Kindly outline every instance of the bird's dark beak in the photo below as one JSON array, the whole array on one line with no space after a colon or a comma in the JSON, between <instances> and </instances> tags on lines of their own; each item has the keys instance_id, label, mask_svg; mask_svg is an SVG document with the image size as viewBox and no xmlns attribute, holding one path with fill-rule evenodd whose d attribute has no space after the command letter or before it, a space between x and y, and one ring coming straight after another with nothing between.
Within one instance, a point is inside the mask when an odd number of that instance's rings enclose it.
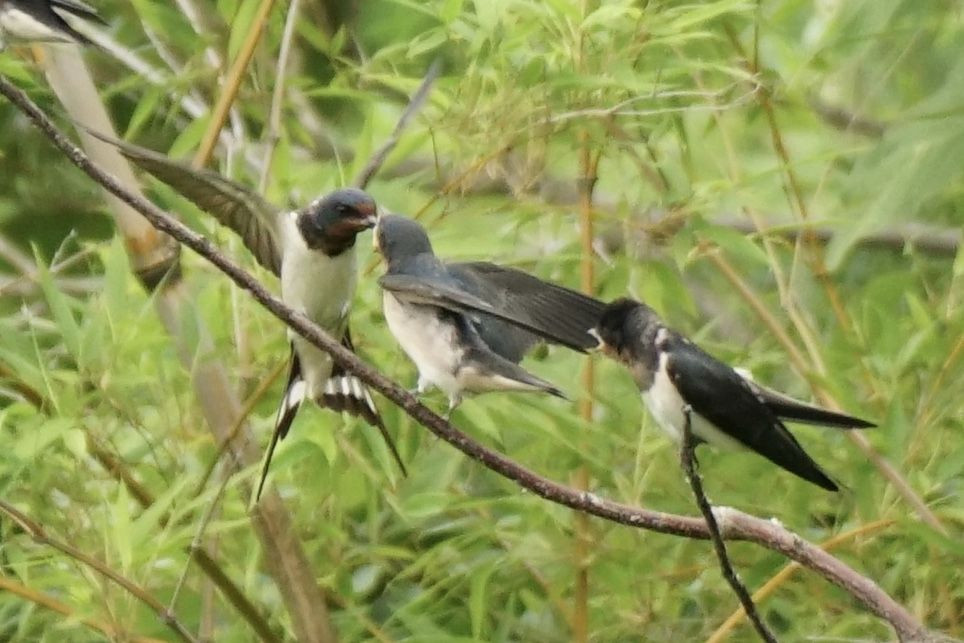
<instances>
[{"instance_id":1,"label":"bird's dark beak","mask_svg":"<svg viewBox=\"0 0 964 643\"><path fill-rule=\"evenodd\" d=\"M598 342L596 346L588 348L587 351L589 353L594 353L598 352L603 351L607 348L607 345L602 339L595 328L592 328L587 331L587 334L594 338Z\"/></svg>"},{"instance_id":2,"label":"bird's dark beak","mask_svg":"<svg viewBox=\"0 0 964 643\"><path fill-rule=\"evenodd\" d=\"M377 224L380 212L377 205L370 210L363 210L359 211L358 216L352 218L353 223L359 231L366 230L374 228Z\"/></svg>"}]
</instances>

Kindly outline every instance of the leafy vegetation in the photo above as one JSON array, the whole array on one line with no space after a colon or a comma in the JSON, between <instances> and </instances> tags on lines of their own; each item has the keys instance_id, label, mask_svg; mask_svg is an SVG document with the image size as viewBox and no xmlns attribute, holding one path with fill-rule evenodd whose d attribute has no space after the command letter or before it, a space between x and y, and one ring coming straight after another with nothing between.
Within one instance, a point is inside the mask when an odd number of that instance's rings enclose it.
<instances>
[{"instance_id":1,"label":"leafy vegetation","mask_svg":"<svg viewBox=\"0 0 964 643\"><path fill-rule=\"evenodd\" d=\"M370 3L302 2L287 77L276 73L287 5L276 6L243 83L216 159L220 172L256 187L270 154L272 89L286 85L266 196L279 203L300 203L351 180L386 138L432 59L441 58L444 72L426 106L368 189L384 207L422 219L439 254L455 259L489 258L576 287L587 250L580 242L584 158L600 157L594 197L596 296L639 296L717 356L752 369L757 379L801 398L830 400L881 425L864 434L924 501L940 527L928 524L845 433L794 427L803 445L849 489L827 495L750 454L701 451L701 469L712 502L775 518L813 542L842 537L834 553L877 582L930 627L963 637L964 317L960 239L964 163L961 22L955 5L901 0L838 2L630 2L379 0ZM131 270L96 190L5 102L0 105L0 215L3 273L0 289L1 497L44 526L48 534L99 559L172 608L181 623L218 641L252 640L252 631L184 553L200 531L223 570L285 639L294 635L280 591L268 576L248 516L254 465L230 479L212 516L219 478L209 474L220 454L174 346ZM531 496L435 439L384 401L379 403L411 474L401 480L375 430L315 408L305 409L273 461L273 472L342 640L569 640L576 573L583 561L589 569L588 620L592 640L697 640L711 635L737 605L707 544L592 521L589 561L579 560L572 512ZM676 453L641 408L637 391L621 367L597 363L591 422L560 399L494 394L467 401L452 419L468 432L551 479L569 482L583 466L594 494L669 512L696 514ZM190 156L208 126L207 109L221 92L206 46L231 61L251 27L259 0L200 2L200 35L176 3L102 1L97 5L118 45L85 53L118 131L154 149ZM172 630L130 594L3 520L0 631L11 640L91 640L112 626L130 636L173 638ZM287 353L284 329L203 261L184 253L186 288L242 398L252 397L272 373L276 380L254 402L249 420L266 444L282 382L277 367ZM890 638L889 628L817 576L798 570L759 606L781 640ZM353 320L358 350L366 359L406 385L415 374L382 323L377 261L366 254ZM166 188L149 183L154 197L277 287L235 239ZM63 113L27 49L0 53L0 69L55 115ZM585 358L552 348L526 364L579 399ZM774 576L787 561L754 545L730 544L734 562L752 592ZM108 465L111 457L155 500L147 510ZM130 70L115 53L134 52L159 73L156 82ZM66 620L14 587L53 597L71 611ZM805 239L814 228L829 234L829 244ZM908 242L862 243L884 233ZM908 224L928 225L919 244ZM751 640L745 624L731 637Z\"/></svg>"}]
</instances>

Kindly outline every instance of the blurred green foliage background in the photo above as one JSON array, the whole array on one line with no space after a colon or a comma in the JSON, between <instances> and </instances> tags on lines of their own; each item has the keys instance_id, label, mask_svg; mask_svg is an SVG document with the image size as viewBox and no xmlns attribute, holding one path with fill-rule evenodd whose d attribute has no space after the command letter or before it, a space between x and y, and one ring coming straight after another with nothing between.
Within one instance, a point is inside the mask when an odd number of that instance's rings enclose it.
<instances>
[{"instance_id":1,"label":"blurred green foliage background","mask_svg":"<svg viewBox=\"0 0 964 643\"><path fill-rule=\"evenodd\" d=\"M700 460L711 500L779 520L813 542L867 528L834 550L932 627L964 637L964 394L961 227L964 219L964 17L960 3L893 0L747 2L464 0L303 1L293 41L277 149L266 193L276 203L299 204L350 180L386 138L432 59L444 67L428 104L368 190L385 208L421 218L445 258L495 260L577 288L581 261L579 196L583 154L600 156L594 200L596 295L640 297L718 357L752 369L758 380L807 400L816 381L851 412L880 422L865 435L926 503L945 533L925 524L868 458L838 431L794 427L805 448L849 489L832 496L749 454L703 451ZM57 534L169 600L188 559L185 553L218 489L216 477L195 491L217 452L175 351L128 267L99 192L6 102L0 102L0 421L0 494ZM400 480L376 431L312 407L304 410L273 463L273 479L285 497L342 640L569 640L578 559L573 512L535 498L449 448L381 399L380 405L412 474ZM184 158L197 147L220 88L207 48L230 62L251 25L258 0L177 2L100 0L112 45L84 52L119 133L144 145ZM592 422L581 419L574 403L521 395L489 395L465 402L452 419L467 432L550 478L567 482L584 466L595 494L667 512L696 513L672 446L646 416L629 376L615 364L597 364ZM709 636L737 605L707 544L591 521L588 612L592 641L697 640ZM128 633L165 639L172 633L129 595L27 537L7 520L0 523L2 575L67 603L78 617L66 620L8 592L0 593L0 636L6 640L92 640L82 616L116 624ZM287 355L284 328L210 266L185 252L189 289L243 398ZM842 592L811 573L798 572L760 606L781 639L886 640L892 632ZM259 184L287 3L278 3L247 73L214 166L243 184ZM206 533L224 569L285 637L293 635L277 589L265 574L247 516L252 468L232 480ZM386 332L374 277L380 270L363 240L365 261L352 324L360 354L408 386L415 372ZM219 641L253 640L250 630L191 567L175 612L183 622ZM170 191L144 179L154 197L278 288L235 238ZM0 52L0 70L69 127L29 47ZM526 364L579 399L584 358L551 348ZM91 438L107 448L159 501L146 513L88 452ZM786 561L756 546L734 543L732 557L751 591L771 578ZM752 301L768 310L809 360L807 373L789 368L788 352L751 309ZM267 442L281 380L256 405L249 420ZM749 288L741 293L713 257L722 257ZM814 246L794 239L809 228L822 235ZM159 530L156 518L165 509L177 519ZM203 19L193 23L181 10L195 4ZM730 638L752 640L744 625ZM155 71L131 70L132 57Z\"/></svg>"}]
</instances>

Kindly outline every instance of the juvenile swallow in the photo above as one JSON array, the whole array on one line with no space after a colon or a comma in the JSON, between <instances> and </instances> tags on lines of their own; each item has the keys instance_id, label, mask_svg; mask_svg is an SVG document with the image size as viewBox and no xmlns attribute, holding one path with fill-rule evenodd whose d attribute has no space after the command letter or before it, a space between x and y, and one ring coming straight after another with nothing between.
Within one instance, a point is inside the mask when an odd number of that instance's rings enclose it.
<instances>
[{"instance_id":1,"label":"juvenile swallow","mask_svg":"<svg viewBox=\"0 0 964 643\"><path fill-rule=\"evenodd\" d=\"M106 22L99 16L94 8L79 0L0 0L0 49L3 49L4 42L8 39L29 42L74 42L82 44L91 44L90 40L78 31L66 20L65 16L99 23L106 26Z\"/></svg>"},{"instance_id":2,"label":"juvenile swallow","mask_svg":"<svg viewBox=\"0 0 964 643\"><path fill-rule=\"evenodd\" d=\"M100 137L116 145L126 157L238 233L260 264L280 277L282 299L289 306L303 313L329 333L342 338L343 346L354 351L347 323L357 281L355 242L358 234L374 226L378 217L377 204L366 192L352 188L340 189L313 201L300 210L286 211L267 202L256 193L210 170L200 170L147 149L127 143ZM289 374L266 457L257 493L260 497L275 447L286 436L302 402L307 398L321 406L361 417L379 430L403 474L407 471L366 386L334 362L329 355L289 329L291 349Z\"/></svg>"},{"instance_id":3,"label":"juvenile swallow","mask_svg":"<svg viewBox=\"0 0 964 643\"><path fill-rule=\"evenodd\" d=\"M690 429L697 442L752 450L801 478L830 491L838 491L838 486L803 449L784 424L783 420L847 429L874 427L871 422L810 405L763 387L707 353L687 338L666 326L652 309L643 303L623 298L608 304L597 325L588 332L599 341L597 348L629 369L641 392L644 403L659 426L675 441L681 442L688 408L691 420Z\"/></svg>"},{"instance_id":4,"label":"juvenile swallow","mask_svg":"<svg viewBox=\"0 0 964 643\"><path fill-rule=\"evenodd\" d=\"M396 215L381 216L375 230L375 245L387 263L387 272L378 281L383 290L384 315L391 332L418 369L418 394L435 385L448 396L450 414L466 394L494 391L538 391L565 398L562 390L517 365L528 350L543 338L582 352L596 344L584 330L597 322L605 304L572 290L539 279L521 271L484 262L444 263L436 257L426 232L416 221Z\"/></svg>"}]
</instances>

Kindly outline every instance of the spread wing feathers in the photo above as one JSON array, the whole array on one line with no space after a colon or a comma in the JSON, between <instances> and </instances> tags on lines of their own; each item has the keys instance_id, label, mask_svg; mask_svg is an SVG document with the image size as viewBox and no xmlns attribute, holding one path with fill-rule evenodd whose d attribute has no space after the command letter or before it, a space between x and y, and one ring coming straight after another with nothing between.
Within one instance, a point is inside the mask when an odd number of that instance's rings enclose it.
<instances>
[{"instance_id":1,"label":"spread wing feathers","mask_svg":"<svg viewBox=\"0 0 964 643\"><path fill-rule=\"evenodd\" d=\"M175 160L157 152L91 131L92 135L118 147L122 154L143 169L178 192L197 206L237 233L259 263L276 275L280 274L281 256L279 220L283 212L257 194L211 170L193 168L189 164Z\"/></svg>"},{"instance_id":2,"label":"spread wing feathers","mask_svg":"<svg viewBox=\"0 0 964 643\"><path fill-rule=\"evenodd\" d=\"M319 405L336 411L348 413L361 418L378 429L402 474L407 477L407 470L393 440L389 434L386 427L367 387L362 381L347 371L339 364L335 362L325 388L322 398L317 401ZM348 349L354 352L353 344L347 328L342 343Z\"/></svg>"},{"instance_id":3,"label":"spread wing feathers","mask_svg":"<svg viewBox=\"0 0 964 643\"><path fill-rule=\"evenodd\" d=\"M301 375L300 361L296 352L292 346L291 353L289 374L285 390L278 411L274 429L262 468L261 475L256 495L256 500L260 498L266 480L273 454L279 441L286 436L305 396L306 387Z\"/></svg>"},{"instance_id":4,"label":"spread wing feathers","mask_svg":"<svg viewBox=\"0 0 964 643\"><path fill-rule=\"evenodd\" d=\"M670 346L670 357L667 363L668 374L683 398L696 413L747 447L794 474L830 491L835 491L839 488L807 453L779 419L754 392L747 381L728 366L717 360L693 344L677 339Z\"/></svg>"},{"instance_id":5,"label":"spread wing feathers","mask_svg":"<svg viewBox=\"0 0 964 643\"><path fill-rule=\"evenodd\" d=\"M775 415L781 418L798 422L816 425L847 429L873 428L875 424L865 420L805 403L751 381L747 383L755 394L760 397Z\"/></svg>"},{"instance_id":6,"label":"spread wing feathers","mask_svg":"<svg viewBox=\"0 0 964 643\"><path fill-rule=\"evenodd\" d=\"M595 346L595 341L588 333L589 329L595 327L605 307L604 303L574 290L540 279L523 271L486 262L451 263L447 267L451 275L462 283L466 289L500 311L510 322L514 320L540 337L578 351L585 351Z\"/></svg>"},{"instance_id":7,"label":"spread wing feathers","mask_svg":"<svg viewBox=\"0 0 964 643\"><path fill-rule=\"evenodd\" d=\"M55 12L63 11L63 12L77 16L87 20L96 22L106 26L108 24L103 18L99 16L95 9L89 5L79 0L51 0L50 5Z\"/></svg>"}]
</instances>

